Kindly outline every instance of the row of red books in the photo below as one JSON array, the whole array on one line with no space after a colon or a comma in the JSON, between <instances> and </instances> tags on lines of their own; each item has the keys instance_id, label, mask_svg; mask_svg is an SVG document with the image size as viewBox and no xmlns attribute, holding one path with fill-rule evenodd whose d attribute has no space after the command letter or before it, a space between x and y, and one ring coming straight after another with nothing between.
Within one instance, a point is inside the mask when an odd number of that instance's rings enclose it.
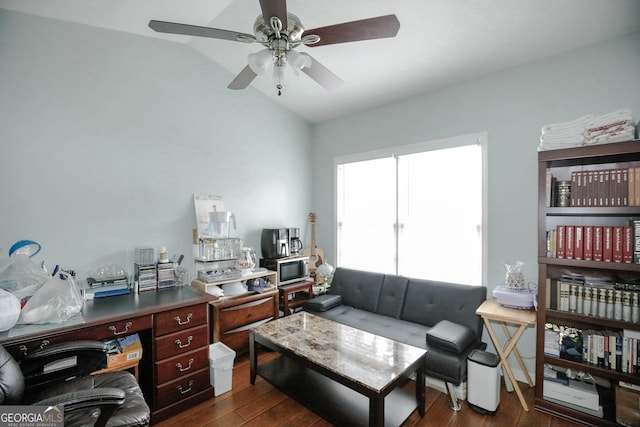
<instances>
[{"instance_id":1,"label":"row of red books","mask_svg":"<svg viewBox=\"0 0 640 427\"><path fill-rule=\"evenodd\" d=\"M571 191L570 200L571 206L578 207L635 206L640 206L640 167L622 168L597 170L575 171L571 173Z\"/></svg>"},{"instance_id":2,"label":"row of red books","mask_svg":"<svg viewBox=\"0 0 640 427\"><path fill-rule=\"evenodd\" d=\"M603 226L559 225L556 229L547 232L547 256L551 257L569 259L627 263L640 263L640 245L636 245L636 238L640 239L640 235L636 231L634 226Z\"/></svg>"}]
</instances>

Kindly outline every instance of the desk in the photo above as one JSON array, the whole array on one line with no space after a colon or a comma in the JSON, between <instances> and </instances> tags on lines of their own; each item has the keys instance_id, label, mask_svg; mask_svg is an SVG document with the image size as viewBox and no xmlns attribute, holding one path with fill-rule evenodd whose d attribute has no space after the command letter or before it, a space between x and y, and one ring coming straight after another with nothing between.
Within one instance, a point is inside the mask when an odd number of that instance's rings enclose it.
<instances>
[{"instance_id":1,"label":"desk","mask_svg":"<svg viewBox=\"0 0 640 427\"><path fill-rule=\"evenodd\" d=\"M52 344L76 340L91 339L103 340L135 333L139 334L143 349L142 358L139 362L139 382L145 398L151 409L152 423L168 418L188 408L213 397L213 390L209 380L210 370L208 354L209 330L208 302L214 297L189 286L184 286L84 301L81 313L68 321L57 324L33 325L18 325L11 329L0 333L0 342L17 360L35 349Z\"/></svg>"},{"instance_id":2,"label":"desk","mask_svg":"<svg viewBox=\"0 0 640 427\"><path fill-rule=\"evenodd\" d=\"M508 363L508 356L513 352L527 380L530 387L534 386L533 382L523 362L516 346L517 343L524 331L528 326L536 324L536 314L534 310L524 310L508 308L501 305L494 299L486 299L476 311L483 319L488 332L493 342L497 352L501 360L502 365L507 374L525 411L529 410L515 377ZM500 343L496 336L491 324L492 321L499 322L508 340L504 348ZM515 333L511 334L506 324L510 324L518 326Z\"/></svg>"}]
</instances>

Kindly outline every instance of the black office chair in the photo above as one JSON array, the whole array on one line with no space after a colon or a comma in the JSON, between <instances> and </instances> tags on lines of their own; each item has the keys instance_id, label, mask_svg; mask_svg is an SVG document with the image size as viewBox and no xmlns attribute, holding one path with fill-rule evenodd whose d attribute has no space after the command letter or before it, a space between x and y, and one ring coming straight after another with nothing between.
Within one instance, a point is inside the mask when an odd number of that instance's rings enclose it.
<instances>
[{"instance_id":1,"label":"black office chair","mask_svg":"<svg viewBox=\"0 0 640 427\"><path fill-rule=\"evenodd\" d=\"M130 372L120 371L89 375L93 371L105 368L107 347L102 341L77 341L67 343L52 345L28 354L18 363L4 347L0 346L0 405L23 405L64 406L64 426L148 426L150 422L150 411L135 377Z\"/></svg>"}]
</instances>

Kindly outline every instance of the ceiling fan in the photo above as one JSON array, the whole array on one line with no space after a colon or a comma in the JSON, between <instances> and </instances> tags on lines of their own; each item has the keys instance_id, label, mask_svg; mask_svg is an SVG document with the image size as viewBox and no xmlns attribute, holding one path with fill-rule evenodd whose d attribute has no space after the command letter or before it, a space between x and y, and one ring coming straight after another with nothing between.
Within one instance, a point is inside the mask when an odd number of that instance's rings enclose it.
<instances>
[{"instance_id":1,"label":"ceiling fan","mask_svg":"<svg viewBox=\"0 0 640 427\"><path fill-rule=\"evenodd\" d=\"M249 54L247 65L228 86L229 89L244 89L259 75L265 74L269 67L273 65L273 77L279 96L286 77L287 63L296 75L302 71L327 90L333 90L344 84L340 78L308 54L293 50L301 45L312 47L356 41L395 37L401 25L396 16L392 14L306 30L299 17L287 11L286 0L259 0L262 14L257 17L254 26L254 35L221 29L155 20L149 21L149 27L157 32L221 39L249 43L256 42L262 44L266 48L258 52Z\"/></svg>"}]
</instances>

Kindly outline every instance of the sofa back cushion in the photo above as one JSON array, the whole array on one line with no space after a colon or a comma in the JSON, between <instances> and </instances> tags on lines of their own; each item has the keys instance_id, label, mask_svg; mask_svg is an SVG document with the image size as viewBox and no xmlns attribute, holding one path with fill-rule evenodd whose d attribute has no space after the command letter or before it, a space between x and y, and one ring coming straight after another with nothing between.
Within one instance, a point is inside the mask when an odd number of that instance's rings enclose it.
<instances>
[{"instance_id":1,"label":"sofa back cushion","mask_svg":"<svg viewBox=\"0 0 640 427\"><path fill-rule=\"evenodd\" d=\"M372 312L376 312L379 296L385 274L350 269L340 267L336 268L329 292L329 294L338 294L342 296L342 303L352 307Z\"/></svg>"},{"instance_id":2,"label":"sofa back cushion","mask_svg":"<svg viewBox=\"0 0 640 427\"><path fill-rule=\"evenodd\" d=\"M404 303L408 283L409 279L407 277L391 275L385 275L382 285L378 302L376 313L396 318L400 317Z\"/></svg>"},{"instance_id":3,"label":"sofa back cushion","mask_svg":"<svg viewBox=\"0 0 640 427\"><path fill-rule=\"evenodd\" d=\"M401 319L425 325L431 327L442 320L448 320L471 328L480 337L482 333L483 322L481 318L475 314L476 310L486 298L486 286L473 286L417 279L409 279L403 310L401 315Z\"/></svg>"}]
</instances>

